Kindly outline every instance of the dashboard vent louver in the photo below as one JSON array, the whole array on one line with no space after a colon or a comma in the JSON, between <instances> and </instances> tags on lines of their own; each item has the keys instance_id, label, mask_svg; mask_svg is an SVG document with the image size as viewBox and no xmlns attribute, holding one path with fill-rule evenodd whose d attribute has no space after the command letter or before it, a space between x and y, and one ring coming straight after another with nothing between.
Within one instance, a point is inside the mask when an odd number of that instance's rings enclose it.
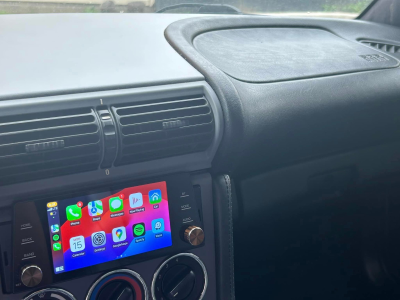
<instances>
[{"instance_id":1,"label":"dashboard vent louver","mask_svg":"<svg viewBox=\"0 0 400 300\"><path fill-rule=\"evenodd\" d=\"M112 107L115 116L118 124L120 135L120 142L119 153L115 165L121 165L190 153L205 151L210 145L214 136L214 120L211 108L208 102L204 96L200 95L195 97L176 99L169 99L133 104L126 104Z\"/></svg>"},{"instance_id":2,"label":"dashboard vent louver","mask_svg":"<svg viewBox=\"0 0 400 300\"><path fill-rule=\"evenodd\" d=\"M71 173L75 173L98 169L102 153L99 126L95 113L91 108L84 109L64 110L49 112L36 113L14 116L0 117L0 184L2 185Z\"/></svg>"},{"instance_id":3,"label":"dashboard vent louver","mask_svg":"<svg viewBox=\"0 0 400 300\"><path fill-rule=\"evenodd\" d=\"M380 50L384 51L388 53L400 53L400 46L386 43L379 42L366 40L361 40L360 42L368 46L373 47Z\"/></svg>"}]
</instances>

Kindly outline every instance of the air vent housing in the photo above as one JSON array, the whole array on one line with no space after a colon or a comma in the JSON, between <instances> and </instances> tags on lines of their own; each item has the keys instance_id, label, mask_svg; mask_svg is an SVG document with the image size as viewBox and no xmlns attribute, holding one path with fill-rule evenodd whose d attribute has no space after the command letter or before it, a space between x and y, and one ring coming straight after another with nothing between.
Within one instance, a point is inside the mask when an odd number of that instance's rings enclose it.
<instances>
[{"instance_id":1,"label":"air vent housing","mask_svg":"<svg viewBox=\"0 0 400 300\"><path fill-rule=\"evenodd\" d=\"M400 46L381 42L366 40L361 40L360 42L368 46L373 47L380 50L384 51L388 53L400 53Z\"/></svg>"},{"instance_id":2,"label":"air vent housing","mask_svg":"<svg viewBox=\"0 0 400 300\"><path fill-rule=\"evenodd\" d=\"M213 114L207 99L202 95L190 97L159 100L132 104L117 105L112 107L113 112L117 121L117 125L119 130L119 152L115 165L121 165L190 153L204 151L209 147L213 140L215 127Z\"/></svg>"},{"instance_id":3,"label":"air vent housing","mask_svg":"<svg viewBox=\"0 0 400 300\"><path fill-rule=\"evenodd\" d=\"M92 170L97 169L101 161L102 149L98 119L93 110L89 108L66 110L0 117L0 185L9 184L18 182Z\"/></svg>"}]
</instances>

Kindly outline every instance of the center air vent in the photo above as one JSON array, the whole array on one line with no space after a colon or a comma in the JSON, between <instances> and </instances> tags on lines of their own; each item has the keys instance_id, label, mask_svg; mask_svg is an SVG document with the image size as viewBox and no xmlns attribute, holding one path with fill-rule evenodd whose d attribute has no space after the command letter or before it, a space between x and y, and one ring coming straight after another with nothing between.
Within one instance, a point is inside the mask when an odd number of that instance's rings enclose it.
<instances>
[{"instance_id":1,"label":"center air vent","mask_svg":"<svg viewBox=\"0 0 400 300\"><path fill-rule=\"evenodd\" d=\"M120 142L119 153L115 164L120 165L189 153L198 152L203 151L209 147L214 137L214 118L209 104L203 95L198 97L179 99L168 99L149 102L126 105L121 105L113 107L113 111L117 120L120 134Z\"/></svg>"},{"instance_id":2,"label":"center air vent","mask_svg":"<svg viewBox=\"0 0 400 300\"><path fill-rule=\"evenodd\" d=\"M361 40L360 42L371 47L384 51L388 53L400 53L400 46L386 43L379 42L366 40Z\"/></svg>"},{"instance_id":3,"label":"center air vent","mask_svg":"<svg viewBox=\"0 0 400 300\"><path fill-rule=\"evenodd\" d=\"M0 185L66 174L98 169L102 154L99 127L94 111L88 107L87 109L80 109L28 114L15 116L0 117Z\"/></svg>"}]
</instances>

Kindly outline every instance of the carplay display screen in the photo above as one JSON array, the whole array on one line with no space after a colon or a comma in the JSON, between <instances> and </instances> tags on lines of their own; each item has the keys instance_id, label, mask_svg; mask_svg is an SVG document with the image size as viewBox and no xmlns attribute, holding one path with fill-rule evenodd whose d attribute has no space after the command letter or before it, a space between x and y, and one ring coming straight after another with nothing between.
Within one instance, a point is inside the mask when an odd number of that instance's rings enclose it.
<instances>
[{"instance_id":1,"label":"carplay display screen","mask_svg":"<svg viewBox=\"0 0 400 300\"><path fill-rule=\"evenodd\" d=\"M167 188L166 181L126 188L120 190L88 195L59 201L48 202L46 206L50 236L50 241L54 270L56 274L70 271L126 257L167 247L172 245Z\"/></svg>"}]
</instances>

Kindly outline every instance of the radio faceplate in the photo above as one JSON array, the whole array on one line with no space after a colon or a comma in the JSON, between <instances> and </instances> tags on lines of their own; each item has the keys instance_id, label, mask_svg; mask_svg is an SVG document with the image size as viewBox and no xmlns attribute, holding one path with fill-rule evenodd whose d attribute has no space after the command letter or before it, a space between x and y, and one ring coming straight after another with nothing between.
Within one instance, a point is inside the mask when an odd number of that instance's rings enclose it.
<instances>
[{"instance_id":1,"label":"radio faceplate","mask_svg":"<svg viewBox=\"0 0 400 300\"><path fill-rule=\"evenodd\" d=\"M114 185L103 187L96 186L71 192L71 190L49 195L37 195L32 199L18 199L14 206L13 243L13 268L13 293L24 291L30 289L22 281L21 272L31 266L39 267L42 279L35 287L43 287L55 283L101 272L163 256L166 256L204 246L204 243L197 247L185 242L184 233L189 226L196 226L203 228L201 205L201 199L195 196L195 190L188 174L179 174L150 179L119 183ZM128 187L134 187L153 183L166 181L168 197L171 232L172 246L110 261L58 274L55 273L51 248L53 244L50 240L49 225L47 217L47 202L61 202L66 199L106 192L121 190Z\"/></svg>"}]
</instances>

